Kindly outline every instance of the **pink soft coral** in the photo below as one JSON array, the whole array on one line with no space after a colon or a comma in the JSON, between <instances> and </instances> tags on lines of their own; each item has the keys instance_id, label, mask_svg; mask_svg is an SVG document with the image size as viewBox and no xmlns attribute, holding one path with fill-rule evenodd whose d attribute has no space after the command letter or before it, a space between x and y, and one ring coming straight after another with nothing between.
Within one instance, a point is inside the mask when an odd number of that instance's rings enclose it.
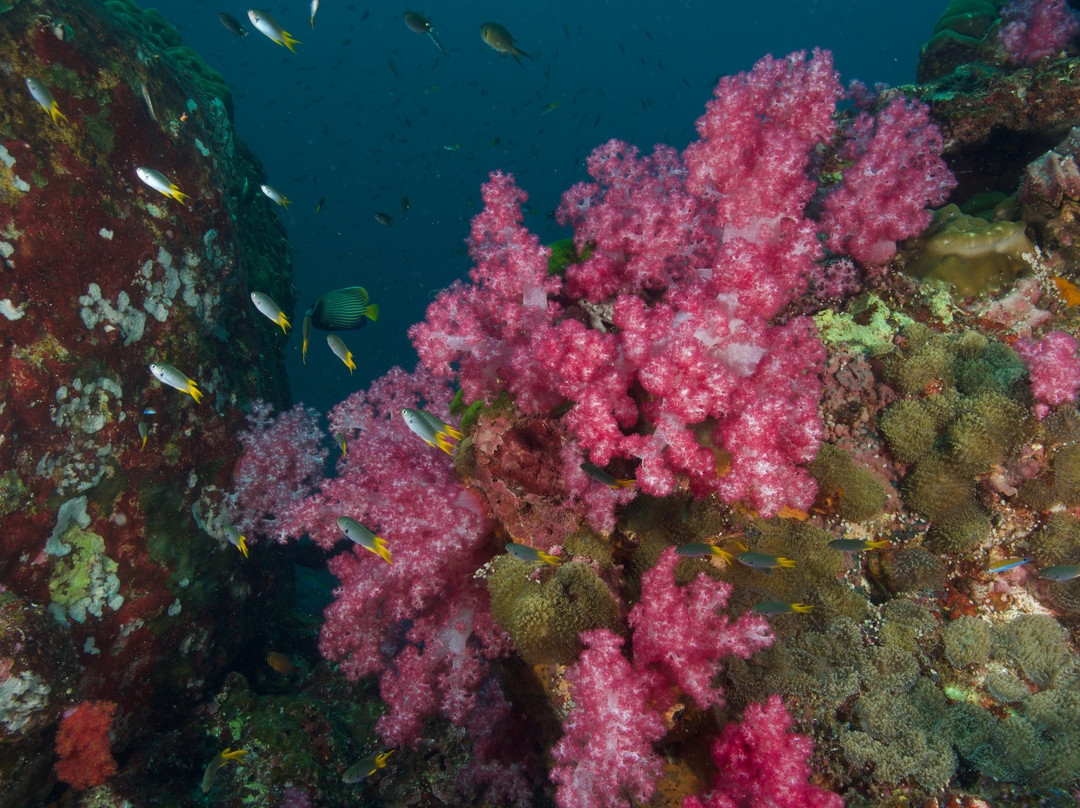
<instances>
[{"instance_id":1,"label":"pink soft coral","mask_svg":"<svg viewBox=\"0 0 1080 808\"><path fill-rule=\"evenodd\" d=\"M633 630L634 668L640 670L655 670L694 699L701 709L722 704L721 692L711 684L719 669L719 660L728 655L746 659L772 643L774 636L766 619L747 612L733 622L718 610L725 608L733 586L702 573L686 588L675 584L675 569L680 559L670 547L661 554L658 564L642 576L642 598L630 612L629 623Z\"/></svg>"},{"instance_id":2,"label":"pink soft coral","mask_svg":"<svg viewBox=\"0 0 1080 808\"><path fill-rule=\"evenodd\" d=\"M682 808L842 808L844 804L840 796L810 783L808 761L812 751L812 742L809 737L788 731L792 721L779 696L774 694L764 705L750 705L745 711L742 722L728 725L713 746L712 754L718 770L712 791L704 795L687 797Z\"/></svg>"},{"instance_id":3,"label":"pink soft coral","mask_svg":"<svg viewBox=\"0 0 1080 808\"><path fill-rule=\"evenodd\" d=\"M1018 340L1014 346L1029 370L1032 392L1044 405L1055 406L1075 400L1080 386L1080 357L1078 353L1080 346L1074 337L1064 331L1052 331L1037 341L1025 337Z\"/></svg>"},{"instance_id":4,"label":"pink soft coral","mask_svg":"<svg viewBox=\"0 0 1080 808\"><path fill-rule=\"evenodd\" d=\"M565 734L551 751L556 764L550 775L557 786L556 798L561 808L624 808L629 797L636 804L648 801L655 789L655 783L662 770L662 762L652 749L652 743L661 739L666 732L662 715L648 703L648 695L658 686L654 676L636 673L620 651L623 640L607 629L597 629L580 634L586 647L577 661L565 674L574 706L564 726Z\"/></svg>"},{"instance_id":5,"label":"pink soft coral","mask_svg":"<svg viewBox=\"0 0 1080 808\"><path fill-rule=\"evenodd\" d=\"M456 285L440 295L410 333L425 365L442 377L457 371L467 401L509 392L518 408L533 415L570 401L564 424L591 461L603 467L616 457L639 462L638 489L662 497L685 483L696 496L715 494L728 503L744 501L765 517L788 507L806 510L815 498L815 485L801 467L816 454L823 428L816 408L823 351L811 322L796 317L779 326L769 320L804 293L823 255L819 230L858 259L881 261L895 249L892 241L919 230L927 204L948 193L950 178L939 156L941 141L922 108L899 101L854 126L849 158L855 161L823 223L814 222L806 211L817 190L814 174L820 150L834 148L836 103L843 93L829 53L762 59L750 72L723 79L698 124L700 138L680 154L661 144L648 156L615 139L594 150L587 163L593 182L577 184L564 195L557 218L575 229L575 244L586 258L567 268L565 283L546 274L546 252L521 224L524 194L499 172L484 187L485 211L475 219L469 247L476 262L471 285ZM611 525L610 500L589 510L594 527Z\"/></svg>"}]
</instances>

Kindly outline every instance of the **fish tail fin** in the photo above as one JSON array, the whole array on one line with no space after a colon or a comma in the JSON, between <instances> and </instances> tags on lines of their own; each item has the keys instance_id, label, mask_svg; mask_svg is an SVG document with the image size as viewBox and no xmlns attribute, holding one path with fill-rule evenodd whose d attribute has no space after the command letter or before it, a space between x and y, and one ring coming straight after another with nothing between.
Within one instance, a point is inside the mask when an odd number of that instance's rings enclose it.
<instances>
[{"instance_id":1,"label":"fish tail fin","mask_svg":"<svg viewBox=\"0 0 1080 808\"><path fill-rule=\"evenodd\" d=\"M718 547L712 547L710 551L712 555L719 556L728 564L734 566L736 559L732 554Z\"/></svg>"},{"instance_id":2,"label":"fish tail fin","mask_svg":"<svg viewBox=\"0 0 1080 808\"><path fill-rule=\"evenodd\" d=\"M238 544L238 548L242 553L245 558L249 557L248 549L246 545L246 538L241 535Z\"/></svg>"},{"instance_id":3,"label":"fish tail fin","mask_svg":"<svg viewBox=\"0 0 1080 808\"><path fill-rule=\"evenodd\" d=\"M282 44L295 54L297 52L293 46L302 43L286 31L282 30L281 33L283 41Z\"/></svg>"},{"instance_id":4,"label":"fish tail fin","mask_svg":"<svg viewBox=\"0 0 1080 808\"><path fill-rule=\"evenodd\" d=\"M377 321L379 314L379 304L373 303L366 307L363 313L366 316L372 321Z\"/></svg>"},{"instance_id":5,"label":"fish tail fin","mask_svg":"<svg viewBox=\"0 0 1080 808\"><path fill-rule=\"evenodd\" d=\"M375 553L388 563L392 565L392 561L391 554L388 548L385 540L380 537L375 537Z\"/></svg>"},{"instance_id":6,"label":"fish tail fin","mask_svg":"<svg viewBox=\"0 0 1080 808\"><path fill-rule=\"evenodd\" d=\"M204 393L197 388L196 384L193 380L189 380L185 391L194 399L197 404L201 403Z\"/></svg>"},{"instance_id":7,"label":"fish tail fin","mask_svg":"<svg viewBox=\"0 0 1080 808\"><path fill-rule=\"evenodd\" d=\"M812 611L813 607L810 605L799 603L794 603L790 605L794 613L809 613Z\"/></svg>"},{"instance_id":8,"label":"fish tail fin","mask_svg":"<svg viewBox=\"0 0 1080 808\"><path fill-rule=\"evenodd\" d=\"M350 374L356 369L356 365L353 359L353 355L349 351L343 361L349 370Z\"/></svg>"},{"instance_id":9,"label":"fish tail fin","mask_svg":"<svg viewBox=\"0 0 1080 808\"><path fill-rule=\"evenodd\" d=\"M302 356L303 364L306 364L306 356L310 335L311 321L310 314L304 316L302 328L303 333Z\"/></svg>"},{"instance_id":10,"label":"fish tail fin","mask_svg":"<svg viewBox=\"0 0 1080 808\"><path fill-rule=\"evenodd\" d=\"M535 59L535 57L515 47L515 58L519 55L531 59ZM522 64L519 59L519 64Z\"/></svg>"},{"instance_id":11,"label":"fish tail fin","mask_svg":"<svg viewBox=\"0 0 1080 808\"><path fill-rule=\"evenodd\" d=\"M464 436L463 433L449 425L445 425L443 432L447 435L457 440L459 440Z\"/></svg>"},{"instance_id":12,"label":"fish tail fin","mask_svg":"<svg viewBox=\"0 0 1080 808\"><path fill-rule=\"evenodd\" d=\"M310 21L311 25L311 29L314 30L314 15L312 15Z\"/></svg>"},{"instance_id":13,"label":"fish tail fin","mask_svg":"<svg viewBox=\"0 0 1080 808\"><path fill-rule=\"evenodd\" d=\"M562 563L557 556L538 550L537 553L540 559L544 562L554 566L558 566Z\"/></svg>"},{"instance_id":14,"label":"fish tail fin","mask_svg":"<svg viewBox=\"0 0 1080 808\"><path fill-rule=\"evenodd\" d=\"M622 489L631 488L636 485L636 480L631 478L629 479L615 479L612 488L615 489Z\"/></svg>"},{"instance_id":15,"label":"fish tail fin","mask_svg":"<svg viewBox=\"0 0 1080 808\"><path fill-rule=\"evenodd\" d=\"M517 63L523 68L525 67L518 55L520 51L517 52L511 52L511 54ZM523 52L522 55L526 55Z\"/></svg>"},{"instance_id":16,"label":"fish tail fin","mask_svg":"<svg viewBox=\"0 0 1080 808\"><path fill-rule=\"evenodd\" d=\"M876 541L869 541L868 546L874 549L879 549L884 548L889 546L890 542L887 540L878 540Z\"/></svg>"},{"instance_id":17,"label":"fish tail fin","mask_svg":"<svg viewBox=\"0 0 1080 808\"><path fill-rule=\"evenodd\" d=\"M453 456L456 446L445 434L441 433L436 437L436 442L430 445L435 446L451 456Z\"/></svg>"},{"instance_id":18,"label":"fish tail fin","mask_svg":"<svg viewBox=\"0 0 1080 808\"><path fill-rule=\"evenodd\" d=\"M283 333L287 334L289 329L291 329L291 325L286 317L283 312L281 313L276 321L283 329Z\"/></svg>"},{"instance_id":19,"label":"fish tail fin","mask_svg":"<svg viewBox=\"0 0 1080 808\"><path fill-rule=\"evenodd\" d=\"M787 568L791 568L796 566L795 560L781 557L777 559L778 566Z\"/></svg>"},{"instance_id":20,"label":"fish tail fin","mask_svg":"<svg viewBox=\"0 0 1080 808\"><path fill-rule=\"evenodd\" d=\"M190 196L180 191L179 187L174 184L170 184L168 196L172 197L183 204L187 204L186 200L190 199Z\"/></svg>"},{"instance_id":21,"label":"fish tail fin","mask_svg":"<svg viewBox=\"0 0 1080 808\"><path fill-rule=\"evenodd\" d=\"M59 109L55 101L54 100L50 107L49 111L52 119L55 124L59 124L58 118L67 123L67 118Z\"/></svg>"}]
</instances>

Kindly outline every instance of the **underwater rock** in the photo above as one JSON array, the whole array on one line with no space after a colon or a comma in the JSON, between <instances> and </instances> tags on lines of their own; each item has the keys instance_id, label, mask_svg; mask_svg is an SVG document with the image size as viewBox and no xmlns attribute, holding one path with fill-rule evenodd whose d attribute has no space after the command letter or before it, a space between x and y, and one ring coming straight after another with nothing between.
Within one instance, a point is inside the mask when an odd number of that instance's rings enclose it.
<instances>
[{"instance_id":1,"label":"underwater rock","mask_svg":"<svg viewBox=\"0 0 1080 808\"><path fill-rule=\"evenodd\" d=\"M280 334L250 310L249 291L263 289L292 310L290 259L276 215L266 206L240 206L241 187L260 178L260 166L233 134L227 91L213 90L213 74L188 51L182 61L172 58L180 37L164 20L146 20L132 4L22 1L4 15L5 36L0 48L5 115L0 130L0 254L5 287L0 294L4 349L0 354L0 527L0 590L41 605L54 630L35 634L41 648L71 667L71 687L54 688L44 716L52 722L63 707L90 697L118 702L116 748L160 721L159 709L201 697L206 680L219 674L242 632L237 630L252 568L221 537L206 535L239 449L233 437L251 398L287 402ZM193 377L206 396L202 404L153 380L150 362L170 363ZM2 771L50 737L40 731L16 744L0 744ZM183 191L168 197L140 181L135 167L151 167ZM32 669L27 644L12 654L0 687ZM7 791L0 802L21 805L29 794ZM4 776L5 789L24 782ZM46 91L28 92L27 78ZM40 102L51 96L56 113Z\"/></svg>"}]
</instances>

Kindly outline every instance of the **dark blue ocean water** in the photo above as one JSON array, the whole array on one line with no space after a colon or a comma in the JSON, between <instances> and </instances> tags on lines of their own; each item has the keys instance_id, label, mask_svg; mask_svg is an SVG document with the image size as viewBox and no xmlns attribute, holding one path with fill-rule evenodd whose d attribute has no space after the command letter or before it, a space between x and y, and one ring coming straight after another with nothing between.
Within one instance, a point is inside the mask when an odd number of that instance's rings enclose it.
<instances>
[{"instance_id":1,"label":"dark blue ocean water","mask_svg":"<svg viewBox=\"0 0 1080 808\"><path fill-rule=\"evenodd\" d=\"M207 0L162 0L156 6L233 89L237 132L263 160L270 182L294 202L288 210L279 209L293 246L300 305L292 314L297 327L305 308L326 290L363 284L381 307L379 322L343 335L359 365L352 377L315 331L306 366L301 364L299 326L287 342L287 362L294 399L325 409L398 363L410 369L416 359L406 335L407 326L422 318L434 292L467 273L470 266L464 245L470 217L478 211L480 185L495 168L511 172L530 197L526 224L546 242L570 235L544 214L555 208L564 189L586 177L582 163L593 147L615 136L649 150L657 141L684 148L719 76L749 69L760 56L819 46L831 49L843 78L894 84L912 83L919 50L946 4L943 0L914 0L900 5L871 0L760 0L745 4L704 0L513 3L470 0L410 6L349 0L322 0L312 31L308 1L262 7L302 43L295 55L252 29L245 6ZM520 65L490 49L479 37L480 24L502 22L532 59ZM433 22L449 58L403 23L405 10L421 11ZM241 42L217 20L220 10L232 14L252 33ZM394 217L390 227L375 222L376 211ZM411 208L404 217L400 201L407 195Z\"/></svg>"}]
</instances>

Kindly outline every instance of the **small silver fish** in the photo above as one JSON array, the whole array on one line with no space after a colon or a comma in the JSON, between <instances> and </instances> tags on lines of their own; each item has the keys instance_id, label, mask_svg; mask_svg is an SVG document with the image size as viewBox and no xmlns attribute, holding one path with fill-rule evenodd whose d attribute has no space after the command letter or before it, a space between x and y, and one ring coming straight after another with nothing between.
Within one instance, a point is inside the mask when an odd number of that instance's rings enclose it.
<instances>
[{"instance_id":1,"label":"small silver fish","mask_svg":"<svg viewBox=\"0 0 1080 808\"><path fill-rule=\"evenodd\" d=\"M285 334L291 326L286 316L281 310L274 300L268 295L262 292L255 291L251 293L251 298L254 305L258 311L269 319L281 326Z\"/></svg>"},{"instance_id":2,"label":"small silver fish","mask_svg":"<svg viewBox=\"0 0 1080 808\"><path fill-rule=\"evenodd\" d=\"M310 11L310 20L312 31L314 28L314 20L319 7L319 0L311 0Z\"/></svg>"},{"instance_id":3,"label":"small silver fish","mask_svg":"<svg viewBox=\"0 0 1080 808\"><path fill-rule=\"evenodd\" d=\"M384 539L376 535L356 520L349 517L343 516L337 518L336 523L343 532L351 541L383 558L388 564L392 564L391 554Z\"/></svg>"},{"instance_id":4,"label":"small silver fish","mask_svg":"<svg viewBox=\"0 0 1080 808\"><path fill-rule=\"evenodd\" d=\"M441 449L448 454L453 455L456 440L460 440L463 434L433 415L425 411L407 408L401 410L403 419L410 430L430 446Z\"/></svg>"},{"instance_id":5,"label":"small silver fish","mask_svg":"<svg viewBox=\"0 0 1080 808\"><path fill-rule=\"evenodd\" d=\"M150 168L144 167L137 167L136 172L141 181L153 189L184 204L190 197L184 193L162 173Z\"/></svg>"},{"instance_id":6,"label":"small silver fish","mask_svg":"<svg viewBox=\"0 0 1080 808\"><path fill-rule=\"evenodd\" d=\"M349 370L350 374L357 368L351 352L340 337L335 334L331 334L327 336L327 342L331 350L346 366Z\"/></svg>"},{"instance_id":7,"label":"small silver fish","mask_svg":"<svg viewBox=\"0 0 1080 808\"><path fill-rule=\"evenodd\" d=\"M273 41L295 53L294 44L303 44L294 38L286 31L264 10L252 8L248 10L248 16L255 28Z\"/></svg>"},{"instance_id":8,"label":"small silver fish","mask_svg":"<svg viewBox=\"0 0 1080 808\"><path fill-rule=\"evenodd\" d=\"M157 122L157 118L152 101L149 89L147 83L142 83L140 87L142 96L147 107L148 113L153 121Z\"/></svg>"},{"instance_id":9,"label":"small silver fish","mask_svg":"<svg viewBox=\"0 0 1080 808\"><path fill-rule=\"evenodd\" d=\"M49 113L54 123L59 123L58 118L67 122L67 119L59 109L55 100L46 85L36 78L28 77L26 80L27 87L32 97L45 111Z\"/></svg>"},{"instance_id":10,"label":"small silver fish","mask_svg":"<svg viewBox=\"0 0 1080 808\"><path fill-rule=\"evenodd\" d=\"M282 193L275 188L267 184L261 184L260 189L264 195L279 205L287 208L291 203Z\"/></svg>"},{"instance_id":11,"label":"small silver fish","mask_svg":"<svg viewBox=\"0 0 1080 808\"><path fill-rule=\"evenodd\" d=\"M196 403L200 403L204 394L197 388L197 383L174 367L166 363L154 362L149 365L152 374L162 383L191 396Z\"/></svg>"}]
</instances>

